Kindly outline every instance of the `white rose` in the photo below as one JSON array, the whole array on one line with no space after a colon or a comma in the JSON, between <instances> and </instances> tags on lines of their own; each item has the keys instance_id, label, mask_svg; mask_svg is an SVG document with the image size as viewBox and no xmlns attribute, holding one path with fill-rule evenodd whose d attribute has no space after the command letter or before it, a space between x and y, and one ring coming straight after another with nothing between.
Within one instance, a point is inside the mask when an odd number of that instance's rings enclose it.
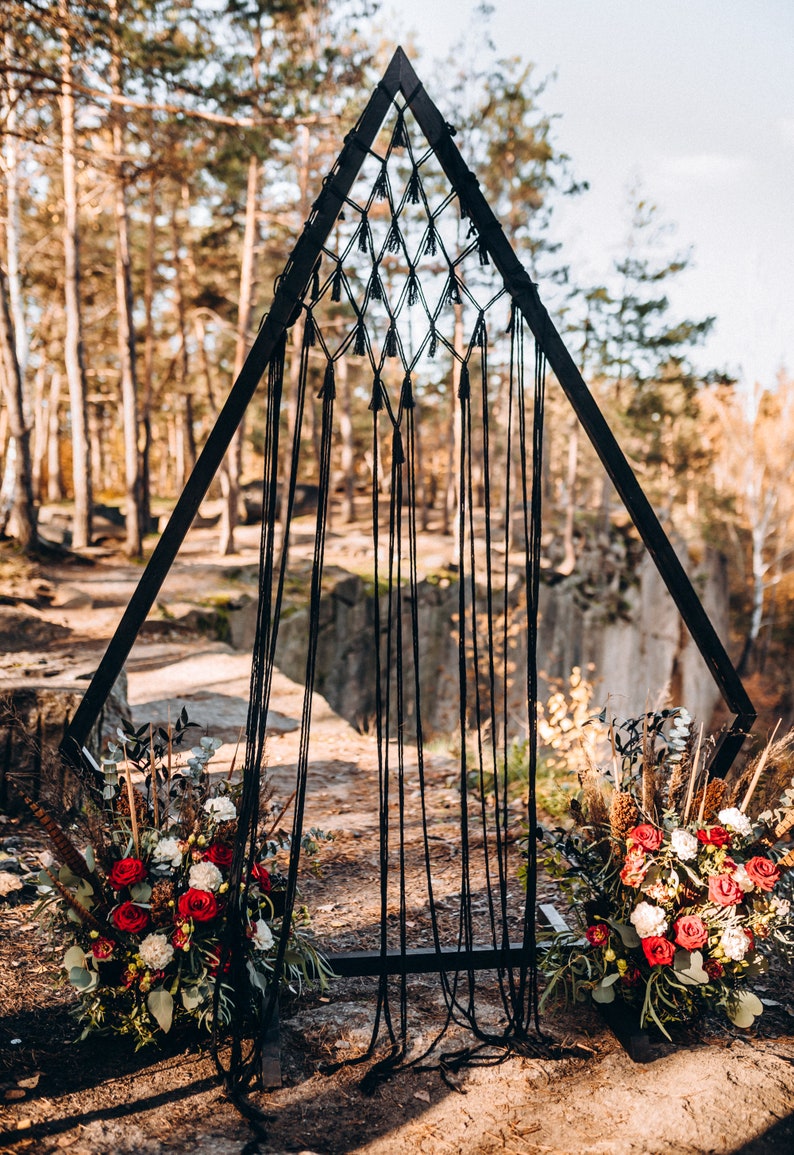
<instances>
[{"instance_id":1,"label":"white rose","mask_svg":"<svg viewBox=\"0 0 794 1155\"><path fill-rule=\"evenodd\" d=\"M698 842L696 837L682 828L678 828L672 831L670 842L673 850L677 857L682 861L690 861L696 859L698 850Z\"/></svg>"},{"instance_id":2,"label":"white rose","mask_svg":"<svg viewBox=\"0 0 794 1155\"><path fill-rule=\"evenodd\" d=\"M165 969L174 957L174 949L164 934L152 933L142 940L138 953L141 960L148 969L156 971Z\"/></svg>"},{"instance_id":3,"label":"white rose","mask_svg":"<svg viewBox=\"0 0 794 1155\"><path fill-rule=\"evenodd\" d=\"M223 880L222 872L212 862L199 862L190 868L188 880L189 886L197 890L212 892L217 891Z\"/></svg>"},{"instance_id":4,"label":"white rose","mask_svg":"<svg viewBox=\"0 0 794 1155\"><path fill-rule=\"evenodd\" d=\"M181 864L182 858L182 853L178 840L172 837L166 837L159 840L153 852L152 858L155 863L166 864L176 868Z\"/></svg>"},{"instance_id":5,"label":"white rose","mask_svg":"<svg viewBox=\"0 0 794 1155\"><path fill-rule=\"evenodd\" d=\"M206 800L203 805L203 808L216 823L235 820L237 817L237 812L233 801L227 796L218 796Z\"/></svg>"},{"instance_id":6,"label":"white rose","mask_svg":"<svg viewBox=\"0 0 794 1155\"><path fill-rule=\"evenodd\" d=\"M750 947L749 939L741 928L733 927L728 927L723 933L720 940L720 945L727 958L737 962L742 961Z\"/></svg>"},{"instance_id":7,"label":"white rose","mask_svg":"<svg viewBox=\"0 0 794 1155\"><path fill-rule=\"evenodd\" d=\"M754 888L754 884L747 873L744 865L740 863L733 871L731 876L738 884L745 893L751 892Z\"/></svg>"},{"instance_id":8,"label":"white rose","mask_svg":"<svg viewBox=\"0 0 794 1155\"><path fill-rule=\"evenodd\" d=\"M268 951L274 944L274 938L271 930L266 921L261 919L256 921L252 924L252 941L255 948L261 951Z\"/></svg>"},{"instance_id":9,"label":"white rose","mask_svg":"<svg viewBox=\"0 0 794 1155\"><path fill-rule=\"evenodd\" d=\"M749 837L752 833L752 825L746 815L742 813L739 809L735 807L721 810L718 815L718 819L721 825L731 828L743 837Z\"/></svg>"},{"instance_id":10,"label":"white rose","mask_svg":"<svg viewBox=\"0 0 794 1155\"><path fill-rule=\"evenodd\" d=\"M634 926L640 938L645 938L655 936L661 937L665 934L668 927L667 919L662 908L643 901L638 904L630 915L630 921Z\"/></svg>"}]
</instances>

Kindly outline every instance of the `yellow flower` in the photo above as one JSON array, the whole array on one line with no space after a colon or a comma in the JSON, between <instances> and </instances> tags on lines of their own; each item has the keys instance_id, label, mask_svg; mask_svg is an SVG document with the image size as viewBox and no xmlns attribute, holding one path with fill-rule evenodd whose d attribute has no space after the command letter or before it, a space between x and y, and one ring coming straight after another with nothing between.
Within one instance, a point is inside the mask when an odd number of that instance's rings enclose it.
<instances>
[{"instance_id":1,"label":"yellow flower","mask_svg":"<svg viewBox=\"0 0 794 1155\"><path fill-rule=\"evenodd\" d=\"M611 962L615 960L616 956L614 950L609 948L604 952L604 957L607 962Z\"/></svg>"}]
</instances>

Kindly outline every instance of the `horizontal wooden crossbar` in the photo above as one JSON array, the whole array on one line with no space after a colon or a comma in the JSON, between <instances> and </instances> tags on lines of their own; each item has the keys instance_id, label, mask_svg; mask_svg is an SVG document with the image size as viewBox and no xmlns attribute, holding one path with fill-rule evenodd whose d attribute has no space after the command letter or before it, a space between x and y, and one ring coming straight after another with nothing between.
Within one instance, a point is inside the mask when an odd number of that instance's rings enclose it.
<instances>
[{"instance_id":1,"label":"horizontal wooden crossbar","mask_svg":"<svg viewBox=\"0 0 794 1155\"><path fill-rule=\"evenodd\" d=\"M449 947L438 952L433 948L420 948L404 951L389 951L384 954L378 951L363 951L333 954L326 957L335 974L340 977L376 977L383 974L394 975L497 969L520 966L522 962L528 963L530 951L519 943L512 943L508 948L476 947L464 950Z\"/></svg>"}]
</instances>

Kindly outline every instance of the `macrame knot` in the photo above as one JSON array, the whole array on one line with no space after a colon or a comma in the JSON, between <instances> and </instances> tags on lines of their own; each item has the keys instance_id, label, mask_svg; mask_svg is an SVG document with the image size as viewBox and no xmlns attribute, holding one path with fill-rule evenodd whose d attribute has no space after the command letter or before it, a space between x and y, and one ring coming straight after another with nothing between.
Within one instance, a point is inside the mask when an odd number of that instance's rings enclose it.
<instances>
[{"instance_id":1,"label":"macrame knot","mask_svg":"<svg viewBox=\"0 0 794 1155\"><path fill-rule=\"evenodd\" d=\"M459 385L457 395L460 400L468 400L470 397L470 377L469 373L468 362L462 361L461 368Z\"/></svg>"},{"instance_id":2,"label":"macrame knot","mask_svg":"<svg viewBox=\"0 0 794 1155\"><path fill-rule=\"evenodd\" d=\"M370 411L377 412L381 411L384 407L383 390L382 381L378 372L374 376L370 403L368 407Z\"/></svg>"},{"instance_id":3,"label":"macrame knot","mask_svg":"<svg viewBox=\"0 0 794 1155\"><path fill-rule=\"evenodd\" d=\"M413 391L412 379L410 373L406 373L403 380L402 384L400 402L401 408L405 410L410 410L415 408L415 399Z\"/></svg>"},{"instance_id":4,"label":"macrame knot","mask_svg":"<svg viewBox=\"0 0 794 1155\"><path fill-rule=\"evenodd\" d=\"M487 348L487 332L484 313L480 311L475 327L472 340L481 350Z\"/></svg>"},{"instance_id":5,"label":"macrame knot","mask_svg":"<svg viewBox=\"0 0 794 1155\"><path fill-rule=\"evenodd\" d=\"M371 237L371 231L366 213L362 217L358 232L358 240L357 242L359 251L366 253L370 251Z\"/></svg>"},{"instance_id":6,"label":"macrame knot","mask_svg":"<svg viewBox=\"0 0 794 1155\"><path fill-rule=\"evenodd\" d=\"M319 260L313 271L311 283L310 298L313 302L320 297L320 262Z\"/></svg>"},{"instance_id":7,"label":"macrame knot","mask_svg":"<svg viewBox=\"0 0 794 1155\"><path fill-rule=\"evenodd\" d=\"M430 331L430 341L428 354L430 358L434 358L436 354L438 345L438 337L436 328L434 323L431 322Z\"/></svg>"},{"instance_id":8,"label":"macrame knot","mask_svg":"<svg viewBox=\"0 0 794 1155\"><path fill-rule=\"evenodd\" d=\"M373 187L373 193L378 200L383 200L387 198L389 190L387 172L387 164L384 162Z\"/></svg>"},{"instance_id":9,"label":"macrame knot","mask_svg":"<svg viewBox=\"0 0 794 1155\"><path fill-rule=\"evenodd\" d=\"M430 219L428 227L424 250L424 254L433 256L437 254L437 241L438 243L437 231L433 219Z\"/></svg>"},{"instance_id":10,"label":"macrame knot","mask_svg":"<svg viewBox=\"0 0 794 1155\"><path fill-rule=\"evenodd\" d=\"M311 310L307 310L305 319L303 340L304 346L315 346L317 342L316 327L314 319Z\"/></svg>"},{"instance_id":11,"label":"macrame knot","mask_svg":"<svg viewBox=\"0 0 794 1155\"><path fill-rule=\"evenodd\" d=\"M370 287L370 296L372 300L380 301L384 301L384 291L382 282L379 273L377 264L373 269Z\"/></svg>"},{"instance_id":12,"label":"macrame knot","mask_svg":"<svg viewBox=\"0 0 794 1155\"><path fill-rule=\"evenodd\" d=\"M342 284L343 272L341 263L337 263L337 265L333 275L331 287L331 302L341 302Z\"/></svg>"},{"instance_id":13,"label":"macrame knot","mask_svg":"<svg viewBox=\"0 0 794 1155\"><path fill-rule=\"evenodd\" d=\"M399 252L402 246L402 236L397 222L393 220L387 235L386 244L387 251L394 253Z\"/></svg>"},{"instance_id":14,"label":"macrame knot","mask_svg":"<svg viewBox=\"0 0 794 1155\"><path fill-rule=\"evenodd\" d=\"M323 384L317 395L317 399L322 399L326 401L333 401L336 396L335 377L334 362L329 360L326 365L324 376Z\"/></svg>"},{"instance_id":15,"label":"macrame knot","mask_svg":"<svg viewBox=\"0 0 794 1155\"><path fill-rule=\"evenodd\" d=\"M405 457L401 432L399 427L395 426L393 430L393 442L392 446L393 460L394 464L400 466L405 463Z\"/></svg>"},{"instance_id":16,"label":"macrame knot","mask_svg":"<svg viewBox=\"0 0 794 1155\"><path fill-rule=\"evenodd\" d=\"M353 353L357 356L364 356L366 352L366 341L364 321L360 317L355 330Z\"/></svg>"},{"instance_id":17,"label":"macrame knot","mask_svg":"<svg viewBox=\"0 0 794 1155\"><path fill-rule=\"evenodd\" d=\"M449 277L445 297L447 304L454 305L462 304L460 288L460 283L454 269L450 265Z\"/></svg>"},{"instance_id":18,"label":"macrame knot","mask_svg":"<svg viewBox=\"0 0 794 1155\"><path fill-rule=\"evenodd\" d=\"M405 125L403 109L399 108L398 111L394 129L392 136L391 145L392 150L405 148L409 147L409 142Z\"/></svg>"},{"instance_id":19,"label":"macrame knot","mask_svg":"<svg viewBox=\"0 0 794 1155\"><path fill-rule=\"evenodd\" d=\"M398 354L397 340L395 324L392 321L387 331L384 344L384 355L389 358L395 358Z\"/></svg>"},{"instance_id":20,"label":"macrame knot","mask_svg":"<svg viewBox=\"0 0 794 1155\"><path fill-rule=\"evenodd\" d=\"M418 169L416 165L414 165L408 185L407 192L407 198L408 202L414 205L420 203L420 179Z\"/></svg>"},{"instance_id":21,"label":"macrame knot","mask_svg":"<svg viewBox=\"0 0 794 1155\"><path fill-rule=\"evenodd\" d=\"M407 283L407 300L409 307L416 305L419 297L419 283L413 266L411 266Z\"/></svg>"}]
</instances>

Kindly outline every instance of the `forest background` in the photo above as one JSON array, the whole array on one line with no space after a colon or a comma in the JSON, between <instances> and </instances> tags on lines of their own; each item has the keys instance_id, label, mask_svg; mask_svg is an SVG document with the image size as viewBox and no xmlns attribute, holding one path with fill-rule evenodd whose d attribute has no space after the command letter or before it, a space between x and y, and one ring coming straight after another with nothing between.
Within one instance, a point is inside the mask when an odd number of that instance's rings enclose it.
<instances>
[{"instance_id":1,"label":"forest background","mask_svg":"<svg viewBox=\"0 0 794 1155\"><path fill-rule=\"evenodd\" d=\"M124 516L126 554L137 559L150 550L160 518L177 497L245 357L272 291L326 174L395 48L369 0L56 0L7 0L0 16L0 451L0 531L30 556L40 551L39 510L56 506L68 511L72 549L90 547L96 507L116 507ZM727 557L734 632L730 649L755 698L791 723L793 680L786 661L794 629L794 506L789 447L794 439L794 381L785 368L772 380L742 383L694 358L714 323L713 316L680 317L670 302L692 255L677 248L649 190L635 187L627 206L625 248L593 283L583 284L554 237L553 213L567 197L587 197L586 175L564 151L543 79L527 59L501 56L489 39L487 10L482 11L476 48L461 42L444 65L444 86L426 85L457 130L459 146L534 281L667 530L696 558L711 546ZM545 557L548 575L569 576L626 518L561 391L550 388L544 451ZM453 374L440 360L436 373L418 386L422 412L422 477L418 492L424 522L453 533L455 497ZM354 518L356 491L369 477L367 402L371 386L351 358L341 391L337 440L338 520ZM261 478L262 396L256 397L212 490L223 501L218 550L232 554L246 487Z\"/></svg>"}]
</instances>

